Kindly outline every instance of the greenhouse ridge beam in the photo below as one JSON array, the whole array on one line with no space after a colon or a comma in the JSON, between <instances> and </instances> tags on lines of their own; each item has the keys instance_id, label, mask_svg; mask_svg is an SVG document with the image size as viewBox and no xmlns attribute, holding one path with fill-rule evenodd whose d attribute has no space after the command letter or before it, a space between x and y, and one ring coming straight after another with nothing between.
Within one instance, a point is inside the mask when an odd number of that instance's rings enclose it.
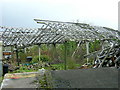
<instances>
[{"instance_id":1,"label":"greenhouse ridge beam","mask_svg":"<svg viewBox=\"0 0 120 90\"><path fill-rule=\"evenodd\" d=\"M110 39L114 38L116 39L120 39L119 33L120 33L118 30L114 30L106 27L90 26L89 24L79 23L69 22L53 21L47 20L33 19L39 24L44 25L48 25L49 28L50 26L50 30L57 33L62 34L67 38L65 39L69 39L72 40L70 39L77 40L82 40L87 39L85 40L90 39L92 38L93 39L101 39L99 40L104 39Z\"/></svg>"}]
</instances>

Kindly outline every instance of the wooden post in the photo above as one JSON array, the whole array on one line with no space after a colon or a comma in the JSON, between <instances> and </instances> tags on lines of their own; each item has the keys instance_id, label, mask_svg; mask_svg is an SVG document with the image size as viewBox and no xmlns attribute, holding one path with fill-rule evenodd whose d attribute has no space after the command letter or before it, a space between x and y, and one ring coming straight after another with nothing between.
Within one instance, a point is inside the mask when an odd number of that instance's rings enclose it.
<instances>
[{"instance_id":1,"label":"wooden post","mask_svg":"<svg viewBox=\"0 0 120 90\"><path fill-rule=\"evenodd\" d=\"M64 56L64 69L66 70L67 69L66 65L67 65L66 59L67 61L67 42L66 40L64 44L65 49L64 53L65 51Z\"/></svg>"},{"instance_id":2,"label":"wooden post","mask_svg":"<svg viewBox=\"0 0 120 90\"><path fill-rule=\"evenodd\" d=\"M53 47L54 51L53 52L54 60L56 60L57 56L56 48L56 44L54 43L53 42Z\"/></svg>"},{"instance_id":3,"label":"wooden post","mask_svg":"<svg viewBox=\"0 0 120 90\"><path fill-rule=\"evenodd\" d=\"M14 52L14 48L15 47L11 46L11 60L12 58L11 62L14 62L14 55L13 50Z\"/></svg>"},{"instance_id":4,"label":"wooden post","mask_svg":"<svg viewBox=\"0 0 120 90\"><path fill-rule=\"evenodd\" d=\"M75 54L81 43L81 41L80 41L76 43L76 47L77 46L75 50L72 55L72 59ZM78 43L78 44L77 45L77 43Z\"/></svg>"},{"instance_id":5,"label":"wooden post","mask_svg":"<svg viewBox=\"0 0 120 90\"><path fill-rule=\"evenodd\" d=\"M41 51L40 52L41 45L39 43L38 47L39 45L39 60L40 62Z\"/></svg>"},{"instance_id":6,"label":"wooden post","mask_svg":"<svg viewBox=\"0 0 120 90\"><path fill-rule=\"evenodd\" d=\"M16 44L15 48L16 54L16 60L19 67L19 62L18 53L18 49Z\"/></svg>"},{"instance_id":7,"label":"wooden post","mask_svg":"<svg viewBox=\"0 0 120 90\"><path fill-rule=\"evenodd\" d=\"M104 47L104 41L101 41L100 45L101 43L101 48L103 51Z\"/></svg>"},{"instance_id":8,"label":"wooden post","mask_svg":"<svg viewBox=\"0 0 120 90\"><path fill-rule=\"evenodd\" d=\"M54 48L56 49L56 45L57 44L53 43Z\"/></svg>"},{"instance_id":9,"label":"wooden post","mask_svg":"<svg viewBox=\"0 0 120 90\"><path fill-rule=\"evenodd\" d=\"M3 54L2 47L3 43L4 42L0 41L0 76L4 75L3 74L3 68L2 64Z\"/></svg>"},{"instance_id":10,"label":"wooden post","mask_svg":"<svg viewBox=\"0 0 120 90\"><path fill-rule=\"evenodd\" d=\"M86 42L86 50L88 56L89 53L89 42ZM89 58L87 58L87 65L89 61Z\"/></svg>"},{"instance_id":11,"label":"wooden post","mask_svg":"<svg viewBox=\"0 0 120 90\"><path fill-rule=\"evenodd\" d=\"M27 53L26 46L24 49L25 55Z\"/></svg>"}]
</instances>

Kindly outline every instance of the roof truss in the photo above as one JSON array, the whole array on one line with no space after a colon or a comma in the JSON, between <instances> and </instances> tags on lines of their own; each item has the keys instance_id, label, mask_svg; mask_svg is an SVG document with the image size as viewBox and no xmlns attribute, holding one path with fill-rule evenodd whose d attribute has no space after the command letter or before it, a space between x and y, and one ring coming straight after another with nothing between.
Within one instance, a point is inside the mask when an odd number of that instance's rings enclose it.
<instances>
[{"instance_id":1,"label":"roof truss","mask_svg":"<svg viewBox=\"0 0 120 90\"><path fill-rule=\"evenodd\" d=\"M120 39L119 33L120 33L118 30L115 30L104 27L91 26L88 24L79 23L67 22L53 21L45 20L33 19L41 26L38 28L31 28L18 28L0 27L2 30L2 32L0 34L1 40L3 40L4 44L4 46L9 46L16 45L20 47L23 47L31 45L41 44L58 43L65 43L63 42L67 40L76 41L89 40L93 40L100 39L98 40L109 39Z\"/></svg>"}]
</instances>

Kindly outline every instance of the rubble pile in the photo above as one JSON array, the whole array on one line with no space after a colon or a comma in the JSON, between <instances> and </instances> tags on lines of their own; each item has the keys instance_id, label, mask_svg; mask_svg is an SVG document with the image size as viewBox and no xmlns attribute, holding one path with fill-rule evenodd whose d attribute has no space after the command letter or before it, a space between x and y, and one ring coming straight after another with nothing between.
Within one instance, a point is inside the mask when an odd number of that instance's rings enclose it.
<instances>
[{"instance_id":1,"label":"rubble pile","mask_svg":"<svg viewBox=\"0 0 120 90\"><path fill-rule=\"evenodd\" d=\"M104 49L98 54L94 63L93 68L106 67L114 67L119 68L120 66L120 44L114 44L109 47Z\"/></svg>"}]
</instances>

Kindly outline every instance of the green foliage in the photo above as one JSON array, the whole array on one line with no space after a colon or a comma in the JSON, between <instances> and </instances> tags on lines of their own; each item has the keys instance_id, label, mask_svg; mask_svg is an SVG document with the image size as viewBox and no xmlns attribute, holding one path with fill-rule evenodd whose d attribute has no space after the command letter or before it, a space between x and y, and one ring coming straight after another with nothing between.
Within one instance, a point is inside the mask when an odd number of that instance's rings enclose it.
<instances>
[{"instance_id":1,"label":"green foliage","mask_svg":"<svg viewBox=\"0 0 120 90\"><path fill-rule=\"evenodd\" d=\"M35 72L38 71L33 69L33 68L28 69L28 66L23 65L23 67L22 65L19 69L12 72L8 72L11 73L17 73L30 72Z\"/></svg>"},{"instance_id":2,"label":"green foliage","mask_svg":"<svg viewBox=\"0 0 120 90\"><path fill-rule=\"evenodd\" d=\"M58 59L64 60L64 44L61 44L56 46L57 52L58 53L60 58Z\"/></svg>"},{"instance_id":3,"label":"green foliage","mask_svg":"<svg viewBox=\"0 0 120 90\"><path fill-rule=\"evenodd\" d=\"M37 51L38 49L38 45L36 45L32 46L33 47L29 50L33 51Z\"/></svg>"},{"instance_id":4,"label":"green foliage","mask_svg":"<svg viewBox=\"0 0 120 90\"><path fill-rule=\"evenodd\" d=\"M76 42L74 41L67 41L67 56L71 56L77 46ZM60 44L62 45L59 45L55 48L57 48L57 52L58 52L62 59L64 59L64 56L65 48L64 44Z\"/></svg>"},{"instance_id":5,"label":"green foliage","mask_svg":"<svg viewBox=\"0 0 120 90\"><path fill-rule=\"evenodd\" d=\"M58 62L58 64L55 64L51 65L53 69L54 68L60 70L64 70L64 65L63 61L64 63L65 48L64 44L56 44L56 46L55 48L53 44L45 45L47 44L42 44L40 50L41 50L41 54L40 59L41 63L51 62L54 63ZM80 45L78 48L77 47L77 43L74 41L67 41L66 45L67 44L66 50L67 48L67 69L73 69L77 67L76 64L79 64L80 65L85 63L86 62L86 58L85 60L84 56L86 53L86 43ZM30 62L33 63L37 63L37 64L39 63L40 64L39 60L39 56L38 55L39 49L38 45L36 45L26 48L26 53L24 52L19 52L19 56L21 61L25 63L27 55L28 56L32 56L33 58L34 59ZM101 48L100 43L100 42L101 41L97 40L94 42L90 42L89 49L89 51L90 53L98 50ZM15 57L15 58L12 58L14 62L15 60L16 62L16 55L14 53L13 57ZM92 63L92 61L94 58L88 60ZM71 58L73 57L71 57L73 54L74 53L73 60ZM44 67L47 68L49 69L49 67ZM24 71L22 68L21 71ZM76 51L76 48L78 49ZM20 70L17 71L20 72ZM75 54L74 52L75 51Z\"/></svg>"},{"instance_id":6,"label":"green foliage","mask_svg":"<svg viewBox=\"0 0 120 90\"><path fill-rule=\"evenodd\" d=\"M48 87L47 80L47 76L45 75L41 77L43 78L39 80L40 86L39 88L51 88L49 87Z\"/></svg>"},{"instance_id":7,"label":"green foliage","mask_svg":"<svg viewBox=\"0 0 120 90\"><path fill-rule=\"evenodd\" d=\"M54 64L50 65L53 67L51 69L64 70L64 63L59 63L61 64Z\"/></svg>"},{"instance_id":8,"label":"green foliage","mask_svg":"<svg viewBox=\"0 0 120 90\"><path fill-rule=\"evenodd\" d=\"M98 40L93 41L95 42L90 42L90 52L98 51L100 48L100 41Z\"/></svg>"},{"instance_id":9,"label":"green foliage","mask_svg":"<svg viewBox=\"0 0 120 90\"><path fill-rule=\"evenodd\" d=\"M82 46L81 44L79 48L77 48L77 49L74 56L74 60L78 63L79 63L79 64L83 62L84 56L86 53L86 44L82 44Z\"/></svg>"},{"instance_id":10,"label":"green foliage","mask_svg":"<svg viewBox=\"0 0 120 90\"><path fill-rule=\"evenodd\" d=\"M41 55L40 57L40 61L45 62L51 61L50 57L46 55ZM38 63L39 61L39 56L34 56L32 61L30 62L34 63Z\"/></svg>"},{"instance_id":11,"label":"green foliage","mask_svg":"<svg viewBox=\"0 0 120 90\"><path fill-rule=\"evenodd\" d=\"M70 58L69 58L67 62L68 62L67 65L67 69L75 69L76 67L76 65L75 60L74 60Z\"/></svg>"},{"instance_id":12,"label":"green foliage","mask_svg":"<svg viewBox=\"0 0 120 90\"><path fill-rule=\"evenodd\" d=\"M42 62L46 62L51 61L50 57L46 55L41 55L40 59Z\"/></svg>"},{"instance_id":13,"label":"green foliage","mask_svg":"<svg viewBox=\"0 0 120 90\"><path fill-rule=\"evenodd\" d=\"M27 70L29 69L21 70L23 69L19 69L12 72L13 73L17 73L30 72L36 72L36 70L31 70L33 69Z\"/></svg>"},{"instance_id":14,"label":"green foliage","mask_svg":"<svg viewBox=\"0 0 120 90\"><path fill-rule=\"evenodd\" d=\"M20 60L23 62L27 61L26 60L26 56L28 56L23 52L19 52L19 56L18 54Z\"/></svg>"},{"instance_id":15,"label":"green foliage","mask_svg":"<svg viewBox=\"0 0 120 90\"><path fill-rule=\"evenodd\" d=\"M41 47L41 49L45 51L48 50L47 45L46 44L42 44Z\"/></svg>"},{"instance_id":16,"label":"green foliage","mask_svg":"<svg viewBox=\"0 0 120 90\"><path fill-rule=\"evenodd\" d=\"M68 41L67 44L67 55L70 56L71 56L75 49L77 45L75 41Z\"/></svg>"},{"instance_id":17,"label":"green foliage","mask_svg":"<svg viewBox=\"0 0 120 90\"><path fill-rule=\"evenodd\" d=\"M39 56L34 56L31 62L32 63L38 63L39 59Z\"/></svg>"}]
</instances>

